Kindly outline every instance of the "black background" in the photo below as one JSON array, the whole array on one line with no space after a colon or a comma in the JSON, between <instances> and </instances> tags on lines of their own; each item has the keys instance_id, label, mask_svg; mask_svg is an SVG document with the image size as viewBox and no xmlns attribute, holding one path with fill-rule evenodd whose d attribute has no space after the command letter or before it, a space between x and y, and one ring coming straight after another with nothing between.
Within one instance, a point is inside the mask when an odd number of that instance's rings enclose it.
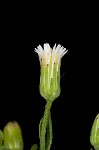
<instances>
[{"instance_id":1,"label":"black background","mask_svg":"<svg viewBox=\"0 0 99 150\"><path fill-rule=\"evenodd\" d=\"M95 14L96 8L94 12L90 4L78 3L73 3L69 4L61 2L62 3L42 3L38 2L38 4L11 4L10 8L7 4L1 5L3 9L1 13L1 26L0 59L1 63L0 68L0 84L1 88L0 97L0 128L2 129L8 121L16 120L21 125L24 141L24 149L28 150L35 143L39 144L38 128L39 122L43 115L45 104L45 100L40 96L39 91L40 66L38 57L34 50L40 43L41 47L45 43L49 43L52 48L55 43L60 44L68 49L68 53L62 58L61 75L61 96L54 101L51 109L53 125L53 141L52 150L65 149L89 149L92 147L90 143L90 132L95 116L99 113L98 100L99 99L98 92L99 77L98 68L99 61L98 56L98 39L97 37L98 33L97 26L98 28L97 19Z\"/></svg>"}]
</instances>

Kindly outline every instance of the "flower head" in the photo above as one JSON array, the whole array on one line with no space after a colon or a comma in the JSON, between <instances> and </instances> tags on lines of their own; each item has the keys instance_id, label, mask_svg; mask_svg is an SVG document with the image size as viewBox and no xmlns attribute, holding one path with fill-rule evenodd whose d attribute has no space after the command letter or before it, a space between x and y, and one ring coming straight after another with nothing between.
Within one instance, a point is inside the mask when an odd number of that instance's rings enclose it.
<instances>
[{"instance_id":1,"label":"flower head","mask_svg":"<svg viewBox=\"0 0 99 150\"><path fill-rule=\"evenodd\" d=\"M36 49L35 47L35 52L39 53L38 54L41 67L40 85L40 92L43 97L47 100L50 99L54 100L56 98L60 95L60 72L61 58L66 54L68 50L59 44L56 47L56 43L53 48L53 50L47 42L45 45L44 43L44 49L39 45Z\"/></svg>"},{"instance_id":2,"label":"flower head","mask_svg":"<svg viewBox=\"0 0 99 150\"><path fill-rule=\"evenodd\" d=\"M17 150L23 150L23 143L22 132L20 127L18 123L14 121L15 122L10 122L12 121L8 122L6 126L4 128L4 146L6 149Z\"/></svg>"}]
</instances>

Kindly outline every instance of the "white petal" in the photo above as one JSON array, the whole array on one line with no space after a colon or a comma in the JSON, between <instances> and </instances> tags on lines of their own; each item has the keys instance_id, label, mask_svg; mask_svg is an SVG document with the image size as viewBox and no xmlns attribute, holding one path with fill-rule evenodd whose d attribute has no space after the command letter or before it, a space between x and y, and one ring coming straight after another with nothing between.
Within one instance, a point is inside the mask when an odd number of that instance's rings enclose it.
<instances>
[{"instance_id":1,"label":"white petal","mask_svg":"<svg viewBox=\"0 0 99 150\"><path fill-rule=\"evenodd\" d=\"M34 52L35 51L41 59L42 55L39 50L35 48Z\"/></svg>"},{"instance_id":2,"label":"white petal","mask_svg":"<svg viewBox=\"0 0 99 150\"><path fill-rule=\"evenodd\" d=\"M61 55L61 58L69 51L68 50L64 51Z\"/></svg>"},{"instance_id":3,"label":"white petal","mask_svg":"<svg viewBox=\"0 0 99 150\"><path fill-rule=\"evenodd\" d=\"M59 53L65 48L62 46L61 47L59 50Z\"/></svg>"},{"instance_id":4,"label":"white petal","mask_svg":"<svg viewBox=\"0 0 99 150\"><path fill-rule=\"evenodd\" d=\"M42 49L41 45L40 45L37 47L41 54L43 53L43 47Z\"/></svg>"},{"instance_id":5,"label":"white petal","mask_svg":"<svg viewBox=\"0 0 99 150\"><path fill-rule=\"evenodd\" d=\"M61 55L65 50L66 52L66 48L63 48L59 53Z\"/></svg>"},{"instance_id":6,"label":"white petal","mask_svg":"<svg viewBox=\"0 0 99 150\"><path fill-rule=\"evenodd\" d=\"M58 53L61 47L61 45L59 43L56 48L55 53Z\"/></svg>"},{"instance_id":7,"label":"white petal","mask_svg":"<svg viewBox=\"0 0 99 150\"><path fill-rule=\"evenodd\" d=\"M35 48L35 50L34 51L39 54L39 50Z\"/></svg>"},{"instance_id":8,"label":"white petal","mask_svg":"<svg viewBox=\"0 0 99 150\"><path fill-rule=\"evenodd\" d=\"M44 52L47 54L51 53L50 45L47 43L45 44L44 45Z\"/></svg>"},{"instance_id":9,"label":"white petal","mask_svg":"<svg viewBox=\"0 0 99 150\"><path fill-rule=\"evenodd\" d=\"M52 50L53 54L56 48L56 42L53 48L53 52Z\"/></svg>"}]
</instances>

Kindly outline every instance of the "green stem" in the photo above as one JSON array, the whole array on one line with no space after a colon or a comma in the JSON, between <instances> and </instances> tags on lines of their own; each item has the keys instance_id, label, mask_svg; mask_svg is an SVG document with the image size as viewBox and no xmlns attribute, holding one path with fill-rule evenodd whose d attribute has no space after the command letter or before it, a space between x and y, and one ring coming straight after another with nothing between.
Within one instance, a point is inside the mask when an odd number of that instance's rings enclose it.
<instances>
[{"instance_id":1,"label":"green stem","mask_svg":"<svg viewBox=\"0 0 99 150\"><path fill-rule=\"evenodd\" d=\"M52 125L51 114L49 114L49 117L46 129L46 140L45 145L46 143L45 150L50 150L52 143L53 134L52 133Z\"/></svg>"},{"instance_id":2,"label":"green stem","mask_svg":"<svg viewBox=\"0 0 99 150\"><path fill-rule=\"evenodd\" d=\"M45 139L46 131L47 123L49 118L50 110L52 103L51 101L47 101L45 108L44 116L43 117L42 122L42 126L40 136L40 150L45 150Z\"/></svg>"}]
</instances>

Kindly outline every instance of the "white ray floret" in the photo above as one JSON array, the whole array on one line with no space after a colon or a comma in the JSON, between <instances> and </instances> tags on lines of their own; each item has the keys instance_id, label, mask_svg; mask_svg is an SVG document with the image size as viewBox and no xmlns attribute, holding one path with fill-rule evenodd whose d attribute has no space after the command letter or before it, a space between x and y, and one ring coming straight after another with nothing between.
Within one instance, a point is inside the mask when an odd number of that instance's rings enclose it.
<instances>
[{"instance_id":1,"label":"white ray floret","mask_svg":"<svg viewBox=\"0 0 99 150\"><path fill-rule=\"evenodd\" d=\"M37 52L40 60L44 61L46 64L49 64L51 56L52 56L52 63L56 63L57 62L55 61L60 62L61 58L66 54L68 50L65 49L67 48L65 48L59 44L56 46L56 43L53 48L52 50L50 46L47 42L45 45L44 43L44 50L41 46L40 44L36 49L35 47L35 52Z\"/></svg>"}]
</instances>

